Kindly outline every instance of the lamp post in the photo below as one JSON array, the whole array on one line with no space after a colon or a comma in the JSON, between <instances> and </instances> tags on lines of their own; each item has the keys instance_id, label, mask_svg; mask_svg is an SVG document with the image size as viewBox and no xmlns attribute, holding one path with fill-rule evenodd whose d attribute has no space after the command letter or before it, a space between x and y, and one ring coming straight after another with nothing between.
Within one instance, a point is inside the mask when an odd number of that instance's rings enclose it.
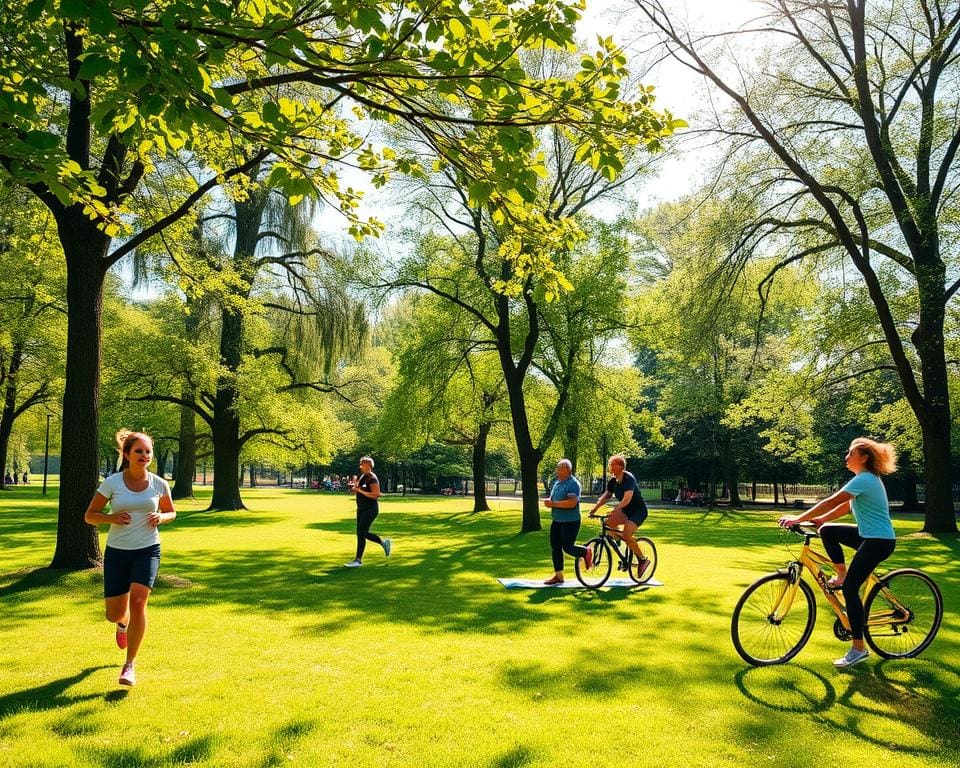
<instances>
[{"instance_id":1,"label":"lamp post","mask_svg":"<svg viewBox=\"0 0 960 768\"><path fill-rule=\"evenodd\" d=\"M46 416L45 454L44 457L43 483L42 488L42 495L47 495L47 480L49 456L49 443L50 423L52 416L49 412Z\"/></svg>"}]
</instances>

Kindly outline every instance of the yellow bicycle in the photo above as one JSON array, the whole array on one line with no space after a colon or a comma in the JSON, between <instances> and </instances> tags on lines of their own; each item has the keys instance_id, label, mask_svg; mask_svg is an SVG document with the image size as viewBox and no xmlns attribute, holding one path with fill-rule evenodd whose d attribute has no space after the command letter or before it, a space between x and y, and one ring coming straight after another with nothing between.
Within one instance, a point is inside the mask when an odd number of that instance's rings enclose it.
<instances>
[{"instance_id":1,"label":"yellow bicycle","mask_svg":"<svg viewBox=\"0 0 960 768\"><path fill-rule=\"evenodd\" d=\"M804 544L798 559L790 561L782 568L761 578L748 587L736 605L732 616L731 633L734 646L741 657L750 664L762 666L784 663L793 658L804 646L812 633L816 618L816 603L812 587L801 577L805 570L810 574L836 615L833 630L839 640L849 641L852 637L840 589L828 587L825 570L833 570L829 558L811 548L811 540L819 537L814 526L802 522L788 527L791 532L804 537ZM931 577L917 569L903 567L880 576L873 572L863 586L865 617L864 640L882 658L907 658L917 656L930 645L938 631L943 617L943 602L940 590Z\"/></svg>"}]
</instances>

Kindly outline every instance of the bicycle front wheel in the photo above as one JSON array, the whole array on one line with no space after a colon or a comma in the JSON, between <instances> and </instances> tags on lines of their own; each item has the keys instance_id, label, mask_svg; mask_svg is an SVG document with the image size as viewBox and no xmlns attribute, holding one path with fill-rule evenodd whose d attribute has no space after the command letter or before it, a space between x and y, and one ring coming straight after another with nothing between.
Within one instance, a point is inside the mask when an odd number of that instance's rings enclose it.
<instances>
[{"instance_id":1,"label":"bicycle front wheel","mask_svg":"<svg viewBox=\"0 0 960 768\"><path fill-rule=\"evenodd\" d=\"M787 573L774 573L763 577L747 588L734 609L731 626L732 641L739 655L751 665L764 666L783 663L794 657L808 641L814 627L816 615L816 605L813 591L807 583L800 579L792 605L788 606L784 603L793 585Z\"/></svg>"},{"instance_id":2,"label":"bicycle front wheel","mask_svg":"<svg viewBox=\"0 0 960 768\"><path fill-rule=\"evenodd\" d=\"M933 640L939 629L943 614L942 596L935 582L927 574L915 569L897 569L881 578L871 591L865 602L866 625L864 629L864 639L879 656L886 658L907 658L919 655Z\"/></svg>"},{"instance_id":3,"label":"bicycle front wheel","mask_svg":"<svg viewBox=\"0 0 960 768\"><path fill-rule=\"evenodd\" d=\"M612 558L609 546L602 537L596 537L583 544L592 554L592 562L591 567L587 569L585 559L577 558L575 562L575 570L577 578L587 588L599 588L608 580L612 569Z\"/></svg>"},{"instance_id":4,"label":"bicycle front wheel","mask_svg":"<svg viewBox=\"0 0 960 768\"><path fill-rule=\"evenodd\" d=\"M651 539L644 537L636 537L636 541L643 555L643 559L638 561L636 555L631 552L629 563L629 574L632 580L638 584L644 584L649 582L656 570L658 561L656 548Z\"/></svg>"}]
</instances>

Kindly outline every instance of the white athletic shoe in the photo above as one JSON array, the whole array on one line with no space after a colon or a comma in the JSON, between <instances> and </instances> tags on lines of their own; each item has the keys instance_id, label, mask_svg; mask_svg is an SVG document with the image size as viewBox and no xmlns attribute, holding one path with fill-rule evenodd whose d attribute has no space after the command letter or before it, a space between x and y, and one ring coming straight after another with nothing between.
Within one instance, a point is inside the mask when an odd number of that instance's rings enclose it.
<instances>
[{"instance_id":1,"label":"white athletic shoe","mask_svg":"<svg viewBox=\"0 0 960 768\"><path fill-rule=\"evenodd\" d=\"M344 564L347 568L354 568L362 566L362 561L355 559L351 561Z\"/></svg>"},{"instance_id":2,"label":"white athletic shoe","mask_svg":"<svg viewBox=\"0 0 960 768\"><path fill-rule=\"evenodd\" d=\"M870 652L866 649L858 649L851 647L842 658L835 660L834 665L839 668L844 668L852 666L868 658Z\"/></svg>"},{"instance_id":3,"label":"white athletic shoe","mask_svg":"<svg viewBox=\"0 0 960 768\"><path fill-rule=\"evenodd\" d=\"M389 538L384 538L382 541L382 546L384 550L386 557L390 557L392 549L392 540Z\"/></svg>"}]
</instances>

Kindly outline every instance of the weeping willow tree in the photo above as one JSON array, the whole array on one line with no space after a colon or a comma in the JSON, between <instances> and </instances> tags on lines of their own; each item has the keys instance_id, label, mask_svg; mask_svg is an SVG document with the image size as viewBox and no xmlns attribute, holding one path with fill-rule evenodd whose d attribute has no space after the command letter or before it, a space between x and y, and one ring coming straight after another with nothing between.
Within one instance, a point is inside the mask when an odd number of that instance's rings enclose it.
<instances>
[{"instance_id":1,"label":"weeping willow tree","mask_svg":"<svg viewBox=\"0 0 960 768\"><path fill-rule=\"evenodd\" d=\"M280 415L292 408L276 405L276 397L296 397L308 392L341 394L342 384L332 377L337 362L358 353L367 336L366 308L343 288L342 270L347 260L319 246L311 224L316 209L308 200L292 207L282 195L259 182L271 172L266 161L251 171L252 186L236 199L212 206L198 215L193 246L176 261L189 295L203 296L212 301L220 318L216 373L206 378L207 386L193 383L205 377L187 377L187 389L179 393L155 393L133 399L172 401L207 424L212 438L214 479L210 509L244 509L240 491L240 455L247 443L256 438L269 439L294 450L305 441L302 430L292 428ZM191 420L186 416L182 429L191 430Z\"/></svg>"}]
</instances>

